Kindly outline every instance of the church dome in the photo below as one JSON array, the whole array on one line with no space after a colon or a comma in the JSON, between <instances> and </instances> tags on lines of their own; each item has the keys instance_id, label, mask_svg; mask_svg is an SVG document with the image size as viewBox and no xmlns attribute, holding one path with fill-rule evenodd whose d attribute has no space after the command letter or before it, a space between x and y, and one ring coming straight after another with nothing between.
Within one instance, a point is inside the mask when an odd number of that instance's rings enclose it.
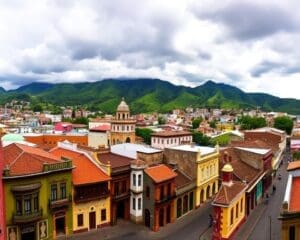
<instances>
[{"instance_id":1,"label":"church dome","mask_svg":"<svg viewBox=\"0 0 300 240\"><path fill-rule=\"evenodd\" d=\"M129 112L129 107L125 101L123 97L122 100L120 104L119 104L117 108L117 112Z\"/></svg>"}]
</instances>

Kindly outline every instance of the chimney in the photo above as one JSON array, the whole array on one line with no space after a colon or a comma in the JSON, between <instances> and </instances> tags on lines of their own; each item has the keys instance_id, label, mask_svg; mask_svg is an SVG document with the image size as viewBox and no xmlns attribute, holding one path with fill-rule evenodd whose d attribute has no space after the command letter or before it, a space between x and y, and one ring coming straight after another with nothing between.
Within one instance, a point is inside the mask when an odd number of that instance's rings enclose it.
<instances>
[{"instance_id":1,"label":"chimney","mask_svg":"<svg viewBox=\"0 0 300 240\"><path fill-rule=\"evenodd\" d=\"M227 163L227 165L226 163L222 169L222 184L225 185L229 185L229 187L232 183L232 179L233 169L231 165L232 164Z\"/></svg>"}]
</instances>

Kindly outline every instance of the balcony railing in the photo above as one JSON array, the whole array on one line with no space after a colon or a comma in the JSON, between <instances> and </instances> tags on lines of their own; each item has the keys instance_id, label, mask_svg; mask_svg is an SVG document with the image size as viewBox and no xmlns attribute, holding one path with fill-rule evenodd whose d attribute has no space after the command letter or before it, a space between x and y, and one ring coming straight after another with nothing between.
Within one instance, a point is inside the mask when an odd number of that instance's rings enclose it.
<instances>
[{"instance_id":1,"label":"balcony railing","mask_svg":"<svg viewBox=\"0 0 300 240\"><path fill-rule=\"evenodd\" d=\"M82 203L91 201L98 200L108 197L110 195L109 192L104 193L95 195L79 196L75 196L74 198L74 202L77 203Z\"/></svg>"},{"instance_id":2,"label":"balcony railing","mask_svg":"<svg viewBox=\"0 0 300 240\"><path fill-rule=\"evenodd\" d=\"M25 213L21 213L13 214L13 221L15 224L22 223L27 223L36 221L42 218L43 212L41 208L40 210L39 210L35 212Z\"/></svg>"},{"instance_id":3,"label":"balcony railing","mask_svg":"<svg viewBox=\"0 0 300 240\"><path fill-rule=\"evenodd\" d=\"M160 198L155 200L156 205L157 204L164 203L168 201L170 201L176 197L174 193L173 195L166 195Z\"/></svg>"},{"instance_id":4,"label":"balcony railing","mask_svg":"<svg viewBox=\"0 0 300 240\"><path fill-rule=\"evenodd\" d=\"M43 167L43 171L45 172L58 170L72 168L72 161L68 160L70 161L60 162L62 163L48 164L44 164Z\"/></svg>"},{"instance_id":5,"label":"balcony railing","mask_svg":"<svg viewBox=\"0 0 300 240\"><path fill-rule=\"evenodd\" d=\"M125 191L127 192L119 193L118 194L113 196L113 199L116 200L117 200L128 197L129 195L130 197L130 192L129 191Z\"/></svg>"},{"instance_id":6,"label":"balcony railing","mask_svg":"<svg viewBox=\"0 0 300 240\"><path fill-rule=\"evenodd\" d=\"M51 200L50 198L49 203L50 210L51 209L60 208L64 207L68 207L68 206L72 200L72 196L70 195L71 196L59 199Z\"/></svg>"}]
</instances>

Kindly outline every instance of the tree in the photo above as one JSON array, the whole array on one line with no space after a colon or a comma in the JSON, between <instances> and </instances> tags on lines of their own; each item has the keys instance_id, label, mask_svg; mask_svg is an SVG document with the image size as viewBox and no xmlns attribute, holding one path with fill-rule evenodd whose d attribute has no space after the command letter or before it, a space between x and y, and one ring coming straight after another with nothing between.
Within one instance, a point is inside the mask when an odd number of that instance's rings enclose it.
<instances>
[{"instance_id":1,"label":"tree","mask_svg":"<svg viewBox=\"0 0 300 240\"><path fill-rule=\"evenodd\" d=\"M215 129L216 127L217 122L218 121L214 120L209 123L210 127Z\"/></svg>"},{"instance_id":2,"label":"tree","mask_svg":"<svg viewBox=\"0 0 300 240\"><path fill-rule=\"evenodd\" d=\"M75 119L71 122L77 124L83 124L88 125L89 123L89 122L88 118L84 117L80 117Z\"/></svg>"},{"instance_id":3,"label":"tree","mask_svg":"<svg viewBox=\"0 0 300 240\"><path fill-rule=\"evenodd\" d=\"M193 142L194 142L199 145L206 146L211 145L210 140L211 139L202 133L197 131L194 131L193 134Z\"/></svg>"},{"instance_id":4,"label":"tree","mask_svg":"<svg viewBox=\"0 0 300 240\"><path fill-rule=\"evenodd\" d=\"M33 106L32 109L34 112L43 112L43 108L42 105L38 104L37 104Z\"/></svg>"},{"instance_id":5,"label":"tree","mask_svg":"<svg viewBox=\"0 0 300 240\"><path fill-rule=\"evenodd\" d=\"M198 117L198 118L193 119L192 124L192 128L195 129L199 128L200 123L203 121L202 117Z\"/></svg>"},{"instance_id":6,"label":"tree","mask_svg":"<svg viewBox=\"0 0 300 240\"><path fill-rule=\"evenodd\" d=\"M295 161L296 160L300 160L300 152L294 152L293 155L293 160Z\"/></svg>"},{"instance_id":7,"label":"tree","mask_svg":"<svg viewBox=\"0 0 300 240\"><path fill-rule=\"evenodd\" d=\"M239 118L238 122L241 126L241 130L248 130L252 129L261 128L267 126L267 122L266 122L265 118L261 117L253 117L247 116L243 116Z\"/></svg>"},{"instance_id":8,"label":"tree","mask_svg":"<svg viewBox=\"0 0 300 240\"><path fill-rule=\"evenodd\" d=\"M293 121L290 117L286 116L279 116L281 117L276 117L274 120L274 128L276 128L284 131L288 134L291 134L293 127Z\"/></svg>"},{"instance_id":9,"label":"tree","mask_svg":"<svg viewBox=\"0 0 300 240\"><path fill-rule=\"evenodd\" d=\"M158 124L161 125L165 124L166 123L166 119L164 117L160 116L158 118Z\"/></svg>"},{"instance_id":10,"label":"tree","mask_svg":"<svg viewBox=\"0 0 300 240\"><path fill-rule=\"evenodd\" d=\"M135 131L136 135L143 138L143 139L145 143L150 145L151 143L151 135L153 132L154 131L148 128L136 128Z\"/></svg>"}]
</instances>

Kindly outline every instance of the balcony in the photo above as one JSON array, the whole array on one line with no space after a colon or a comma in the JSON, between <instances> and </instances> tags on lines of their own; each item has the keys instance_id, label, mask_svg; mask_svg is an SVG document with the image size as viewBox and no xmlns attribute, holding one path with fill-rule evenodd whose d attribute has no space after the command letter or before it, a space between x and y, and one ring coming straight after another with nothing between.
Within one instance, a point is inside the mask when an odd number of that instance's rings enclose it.
<instances>
[{"instance_id":1,"label":"balcony","mask_svg":"<svg viewBox=\"0 0 300 240\"><path fill-rule=\"evenodd\" d=\"M58 163L52 164L47 163L43 165L43 170L44 172L60 170L65 169L69 169L73 167L72 162L71 160L65 160L65 162Z\"/></svg>"},{"instance_id":2,"label":"balcony","mask_svg":"<svg viewBox=\"0 0 300 240\"><path fill-rule=\"evenodd\" d=\"M65 197L67 198L52 200L50 198L49 202L49 205L50 209L65 208L67 208L72 200L72 196L70 194L69 198Z\"/></svg>"},{"instance_id":3,"label":"balcony","mask_svg":"<svg viewBox=\"0 0 300 240\"><path fill-rule=\"evenodd\" d=\"M13 220L14 224L21 224L33 222L40 220L42 217L43 213L42 209L35 212L25 213L21 213L13 214Z\"/></svg>"},{"instance_id":4,"label":"balcony","mask_svg":"<svg viewBox=\"0 0 300 240\"><path fill-rule=\"evenodd\" d=\"M126 198L130 196L130 192L128 191L127 191L123 193L118 193L118 194L113 196L113 199L116 200L120 200Z\"/></svg>"}]
</instances>

